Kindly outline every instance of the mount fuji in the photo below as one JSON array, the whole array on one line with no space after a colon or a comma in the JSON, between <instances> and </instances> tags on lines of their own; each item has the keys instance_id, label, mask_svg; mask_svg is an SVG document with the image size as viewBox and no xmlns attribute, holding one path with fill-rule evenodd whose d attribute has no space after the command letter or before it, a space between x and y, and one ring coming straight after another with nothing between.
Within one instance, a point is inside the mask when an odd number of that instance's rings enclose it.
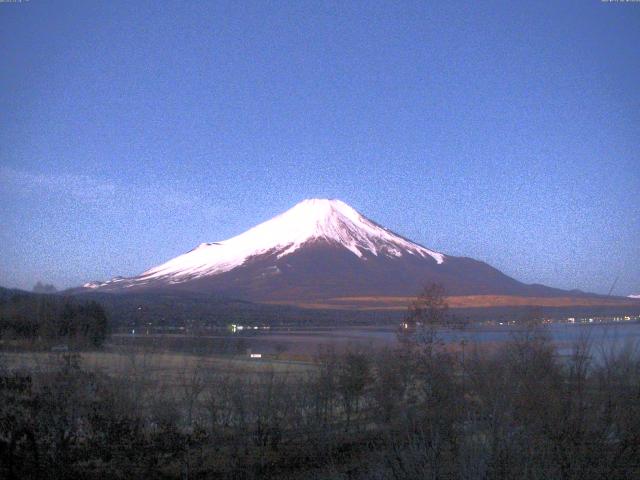
<instances>
[{"instance_id":1,"label":"mount fuji","mask_svg":"<svg viewBox=\"0 0 640 480\"><path fill-rule=\"evenodd\" d=\"M470 258L446 255L413 242L370 220L340 200L310 199L301 202L285 212L237 236L224 241L201 244L192 250L131 278L118 277L106 282L90 282L83 286L83 291L125 292L166 291L220 294L258 302L315 302L329 299L348 298L402 297L415 295L424 285L435 282L442 284L448 295L462 296L477 295L500 295L538 297L584 296L580 291L569 292L540 285L521 283L487 264Z\"/></svg>"}]
</instances>

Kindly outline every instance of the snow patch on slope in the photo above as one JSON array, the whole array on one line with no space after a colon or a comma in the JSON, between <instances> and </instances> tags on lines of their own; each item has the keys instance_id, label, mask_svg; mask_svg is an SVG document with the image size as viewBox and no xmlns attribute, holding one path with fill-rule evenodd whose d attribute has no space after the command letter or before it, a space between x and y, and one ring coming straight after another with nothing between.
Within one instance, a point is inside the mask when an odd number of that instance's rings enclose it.
<instances>
[{"instance_id":1,"label":"snow patch on slope","mask_svg":"<svg viewBox=\"0 0 640 480\"><path fill-rule=\"evenodd\" d=\"M639 299L640 299L640 294L636 295L628 295L628 298Z\"/></svg>"}]
</instances>

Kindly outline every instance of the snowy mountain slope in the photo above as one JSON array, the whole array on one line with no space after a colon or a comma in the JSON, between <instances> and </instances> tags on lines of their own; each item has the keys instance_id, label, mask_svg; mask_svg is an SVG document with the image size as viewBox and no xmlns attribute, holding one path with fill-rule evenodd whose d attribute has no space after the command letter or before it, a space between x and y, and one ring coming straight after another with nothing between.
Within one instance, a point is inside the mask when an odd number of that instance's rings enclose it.
<instances>
[{"instance_id":1,"label":"snowy mountain slope","mask_svg":"<svg viewBox=\"0 0 640 480\"><path fill-rule=\"evenodd\" d=\"M363 295L413 295L425 284L435 282L443 284L448 293L454 295L504 294L509 295L560 295L566 292L539 285L525 285L484 263L469 258L449 256L429 249L404 238L370 220L340 200L310 199L302 202L280 215L228 240L202 244L188 252L132 278L117 277L107 282L90 282L84 285L86 291L125 291L151 289L219 293L257 301L313 299Z\"/></svg>"},{"instance_id":2,"label":"snowy mountain slope","mask_svg":"<svg viewBox=\"0 0 640 480\"><path fill-rule=\"evenodd\" d=\"M380 226L360 214L350 206L339 200L309 199L301 202L282 214L226 241L201 244L194 249L163 264L146 271L136 278L128 279L118 277L106 283L90 282L82 286L93 289L116 284L128 285L148 283L160 279L173 283L178 283L227 272L242 265L250 258L274 252L279 259L293 253L307 243L317 240L322 240L345 248L361 259L365 255L392 257L411 255L425 258L430 257L439 264L444 262L445 256L407 240Z\"/></svg>"},{"instance_id":3,"label":"snowy mountain slope","mask_svg":"<svg viewBox=\"0 0 640 480\"><path fill-rule=\"evenodd\" d=\"M303 201L284 213L226 241L202 244L193 250L168 262L143 273L141 277L147 279L168 278L176 282L229 271L243 264L248 258L274 251L281 258L296 251L305 243L318 239L333 242L344 247L358 257L362 257L365 253L395 257L405 255L430 256L439 263L444 262L444 255L434 252L402 238L377 225L364 217L348 205L338 200L311 199Z\"/></svg>"}]
</instances>

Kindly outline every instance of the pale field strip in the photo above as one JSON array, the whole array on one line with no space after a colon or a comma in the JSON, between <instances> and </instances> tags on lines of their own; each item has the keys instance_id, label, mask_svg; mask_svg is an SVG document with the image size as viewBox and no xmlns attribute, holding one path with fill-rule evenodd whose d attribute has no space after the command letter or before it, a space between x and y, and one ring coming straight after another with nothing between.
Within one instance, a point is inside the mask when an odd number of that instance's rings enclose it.
<instances>
[{"instance_id":1,"label":"pale field strip","mask_svg":"<svg viewBox=\"0 0 640 480\"><path fill-rule=\"evenodd\" d=\"M532 297L501 295L469 295L465 296L449 296L444 298L450 308L510 307L530 306L535 307L568 307L591 306L640 306L638 300L630 298L616 298L572 297L568 296L560 297ZM376 310L389 310L394 311L405 310L410 303L415 301L415 297L397 296L355 296L353 297L338 297L314 301L290 301L286 300L270 301L265 303L280 305L292 305L305 308L316 309Z\"/></svg>"},{"instance_id":2,"label":"pale field strip","mask_svg":"<svg viewBox=\"0 0 640 480\"><path fill-rule=\"evenodd\" d=\"M184 377L196 374L204 376L213 375L234 375L239 374L259 380L262 376L273 374L282 375L302 375L314 372L316 367L311 363L294 362L266 359L255 360L236 357L168 352L152 353L138 352L79 352L81 368L86 371L103 373L111 376L125 378L132 375L142 375L145 381L172 384L179 383ZM64 359L60 353L40 352L1 352L0 357L0 368L12 371L52 372L60 368L64 363Z\"/></svg>"}]
</instances>

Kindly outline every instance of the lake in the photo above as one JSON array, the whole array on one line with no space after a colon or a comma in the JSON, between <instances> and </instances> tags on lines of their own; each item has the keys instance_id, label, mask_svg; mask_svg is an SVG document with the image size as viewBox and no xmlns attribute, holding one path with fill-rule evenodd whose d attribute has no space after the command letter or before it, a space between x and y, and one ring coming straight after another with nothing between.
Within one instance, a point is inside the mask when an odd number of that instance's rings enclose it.
<instances>
[{"instance_id":1,"label":"lake","mask_svg":"<svg viewBox=\"0 0 640 480\"><path fill-rule=\"evenodd\" d=\"M196 353L244 353L249 352L267 354L283 353L301 355L313 355L323 348L330 347L340 351L348 348L373 349L397 346L398 340L395 327L385 326L350 326L339 328L332 327L278 328L252 330L235 333L220 332L209 334L194 335L186 334L161 334L141 335L121 334L112 336L110 343L117 345L128 345L143 346ZM595 353L621 348L628 345L635 347L640 346L640 322L616 322L603 324L553 324L544 326L561 355L569 354L575 341L585 338L589 340ZM439 333L442 340L457 349L463 342L471 348L475 345L486 346L503 343L511 339L520 327L504 325L505 326L473 326L461 331L455 330L443 331Z\"/></svg>"}]
</instances>

